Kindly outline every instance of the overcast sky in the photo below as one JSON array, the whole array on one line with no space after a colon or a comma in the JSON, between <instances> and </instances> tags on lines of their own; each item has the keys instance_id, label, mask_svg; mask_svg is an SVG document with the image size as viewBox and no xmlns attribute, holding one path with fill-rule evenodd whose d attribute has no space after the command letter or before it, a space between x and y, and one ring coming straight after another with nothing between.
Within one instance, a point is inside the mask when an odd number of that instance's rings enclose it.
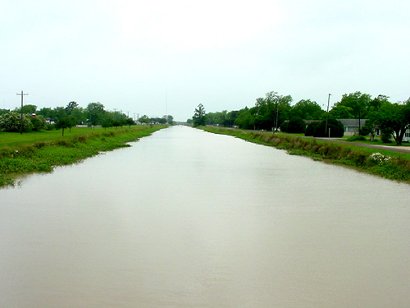
<instances>
[{"instance_id":1,"label":"overcast sky","mask_svg":"<svg viewBox=\"0 0 410 308\"><path fill-rule=\"evenodd\" d=\"M22 90L30 94L24 98L26 103L44 107L64 106L72 100L84 107L91 102L100 102L109 110L119 110L134 115L162 116L167 113L182 121L192 116L195 107L201 102L208 112L239 109L253 106L257 97L263 97L268 91L276 91L282 95L292 95L294 104L301 99L313 99L321 105L327 104L328 93L332 94L331 103L338 102L342 94L360 91L373 95L386 94L393 102L406 100L410 95L410 1L398 0L381 1L359 0L208 0L204 1L184 0L68 0L0 0L0 108L13 109L19 105L20 98L15 94Z\"/></svg>"}]
</instances>

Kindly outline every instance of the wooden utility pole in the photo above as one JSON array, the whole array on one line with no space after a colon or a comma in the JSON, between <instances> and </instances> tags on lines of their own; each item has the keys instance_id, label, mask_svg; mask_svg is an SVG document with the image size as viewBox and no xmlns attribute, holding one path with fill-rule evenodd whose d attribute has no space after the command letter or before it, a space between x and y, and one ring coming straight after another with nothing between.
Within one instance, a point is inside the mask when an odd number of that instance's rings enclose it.
<instances>
[{"instance_id":1,"label":"wooden utility pole","mask_svg":"<svg viewBox=\"0 0 410 308\"><path fill-rule=\"evenodd\" d=\"M23 130L23 97L26 95L28 95L28 93L24 93L22 90L21 93L19 93L15 94L21 96L21 102L20 119L20 134L22 134Z\"/></svg>"},{"instance_id":2,"label":"wooden utility pole","mask_svg":"<svg viewBox=\"0 0 410 308\"><path fill-rule=\"evenodd\" d=\"M324 137L325 136L328 134L328 125L329 107L331 94L329 92L328 97L328 101L326 113L325 131ZM330 132L329 134L329 139L330 137Z\"/></svg>"}]
</instances>

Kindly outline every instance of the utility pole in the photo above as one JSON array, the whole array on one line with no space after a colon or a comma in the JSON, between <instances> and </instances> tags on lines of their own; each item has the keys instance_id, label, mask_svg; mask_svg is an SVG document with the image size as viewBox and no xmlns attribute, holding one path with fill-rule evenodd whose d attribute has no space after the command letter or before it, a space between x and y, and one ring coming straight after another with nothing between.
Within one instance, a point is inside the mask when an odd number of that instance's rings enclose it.
<instances>
[{"instance_id":1,"label":"utility pole","mask_svg":"<svg viewBox=\"0 0 410 308\"><path fill-rule=\"evenodd\" d=\"M329 92L328 97L328 99L327 110L325 126L325 137L328 133L328 117L329 107L331 94ZM329 139L330 137L330 131L329 133Z\"/></svg>"},{"instance_id":2,"label":"utility pole","mask_svg":"<svg viewBox=\"0 0 410 308\"><path fill-rule=\"evenodd\" d=\"M20 119L20 134L22 134L23 130L23 97L27 95L28 95L28 93L24 93L22 90L21 93L19 93L15 94L21 96L21 102Z\"/></svg>"}]
</instances>

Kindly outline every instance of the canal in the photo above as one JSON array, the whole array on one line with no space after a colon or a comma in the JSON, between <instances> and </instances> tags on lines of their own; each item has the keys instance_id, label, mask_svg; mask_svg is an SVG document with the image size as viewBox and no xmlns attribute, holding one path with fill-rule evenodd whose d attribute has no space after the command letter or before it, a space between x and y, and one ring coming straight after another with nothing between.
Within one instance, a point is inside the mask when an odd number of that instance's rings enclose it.
<instances>
[{"instance_id":1,"label":"canal","mask_svg":"<svg viewBox=\"0 0 410 308\"><path fill-rule=\"evenodd\" d=\"M389 181L301 157L289 155L282 151L226 136L215 135L187 127L178 126L157 132L135 143L131 147L102 154L73 166L57 168L52 174L28 176L19 187L0 190L0 307L409 307L410 296L410 186Z\"/></svg>"}]
</instances>

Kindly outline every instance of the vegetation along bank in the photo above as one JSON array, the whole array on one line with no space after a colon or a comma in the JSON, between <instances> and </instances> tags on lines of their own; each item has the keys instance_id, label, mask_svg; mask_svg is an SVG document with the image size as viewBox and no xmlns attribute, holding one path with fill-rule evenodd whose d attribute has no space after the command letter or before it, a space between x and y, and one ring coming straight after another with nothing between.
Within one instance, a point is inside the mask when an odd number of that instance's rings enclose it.
<instances>
[{"instance_id":1,"label":"vegetation along bank","mask_svg":"<svg viewBox=\"0 0 410 308\"><path fill-rule=\"evenodd\" d=\"M290 134L266 132L208 126L203 126L202 129L212 133L229 135L237 137L250 142L267 145L286 150L290 154L307 156L317 160L353 168L357 170L389 179L407 183L410 184L410 153L400 153L389 150L385 150L355 145L354 143L348 144L345 142L329 141L310 137L298 136Z\"/></svg>"},{"instance_id":2,"label":"vegetation along bank","mask_svg":"<svg viewBox=\"0 0 410 308\"><path fill-rule=\"evenodd\" d=\"M74 127L62 137L58 130L34 132L22 134L4 132L0 132L0 186L14 185L19 177L32 173L41 172L51 172L55 166L61 166L75 163L104 151L108 151L122 147L126 147L128 142L135 141L142 137L147 136L160 129L166 127L165 125L140 125L136 126L109 128L84 128Z\"/></svg>"}]
</instances>

